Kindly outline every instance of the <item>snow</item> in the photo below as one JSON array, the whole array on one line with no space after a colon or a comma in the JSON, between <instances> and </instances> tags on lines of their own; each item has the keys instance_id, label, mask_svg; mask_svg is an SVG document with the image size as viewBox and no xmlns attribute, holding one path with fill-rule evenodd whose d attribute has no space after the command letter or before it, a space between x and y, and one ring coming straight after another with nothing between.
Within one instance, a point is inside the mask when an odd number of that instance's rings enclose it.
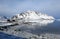
<instances>
[{"instance_id":1,"label":"snow","mask_svg":"<svg viewBox=\"0 0 60 39\"><path fill-rule=\"evenodd\" d=\"M40 12L40 14L35 12L36 11L28 11L21 14L18 14L16 15L12 18L10 20L14 19L14 20L18 20L18 22L17 21L15 21L20 24L16 26L13 26L5 30L1 31L0 32L3 32L7 34L12 35L19 37L21 37L29 39L37 39L48 38L49 33L48 35L44 34L45 37L44 38L42 34L39 36L36 34L31 33L31 29L34 30L37 28L42 27L40 26L45 26L49 24L54 22L55 21L51 19L55 19L51 16L49 16L45 14L41 14ZM8 23L2 24L6 26L7 24L7 26L10 25L15 24L15 22L11 23ZM20 22L24 22L23 23L19 23L19 20ZM18 31L19 30L17 29L21 29L21 31ZM14 30L18 30L16 31ZM43 18L45 19L42 19ZM49 19L49 20L48 21L48 19ZM26 23L27 23L27 24L26 25ZM49 35L49 37L50 37L50 36Z\"/></svg>"},{"instance_id":2,"label":"snow","mask_svg":"<svg viewBox=\"0 0 60 39\"><path fill-rule=\"evenodd\" d=\"M49 38L52 39L50 38L55 39L55 37L59 38L58 37L60 38L60 35L52 34L47 33L43 34L40 34L40 36L36 34L31 33L31 30L36 30L34 29L41 27L42 26L46 27L45 26L51 23L53 23L55 18L53 16L49 16L46 14L38 13L34 11L26 11L26 12L18 14L17 14L10 19L11 20L18 20L16 22L20 25L14 26L13 26L5 30L1 31L0 32L3 32L7 34L13 35L19 37L21 37L29 39L42 39L42 38L46 39L44 38L49 39ZM7 25L12 25L16 23L14 22L10 23L4 23L6 24L3 23L2 22L3 26L7 26L5 25L9 26ZM3 19L3 21L1 22L5 21L4 22L8 20ZM19 30L17 29L21 29L21 31L18 31ZM16 31L14 30L18 30ZM1 17L0 16L0 18L1 18ZM60 19L59 18L59 20L60 20ZM1 20L0 19L0 21L1 21ZM21 24L21 22L22 22L22 23Z\"/></svg>"},{"instance_id":3,"label":"snow","mask_svg":"<svg viewBox=\"0 0 60 39\"><path fill-rule=\"evenodd\" d=\"M50 16L49 16L46 14L38 13L34 11L26 11L26 12L18 14L17 14L10 19L11 21L14 20L16 21L16 23L21 24L21 23L25 23L34 22L32 23L37 22L37 24L40 23L40 25L47 25L49 23L53 23L54 21L54 17ZM0 22L8 22L6 18L5 20L6 17L0 17ZM5 26L3 25L7 26L5 25L11 25L15 23L5 23L6 24L0 25L1 26ZM34 23L33 25L35 25Z\"/></svg>"},{"instance_id":4,"label":"snow","mask_svg":"<svg viewBox=\"0 0 60 39\"><path fill-rule=\"evenodd\" d=\"M7 20L5 16L0 16L0 22L7 22Z\"/></svg>"},{"instance_id":5,"label":"snow","mask_svg":"<svg viewBox=\"0 0 60 39\"><path fill-rule=\"evenodd\" d=\"M0 22L0 26L5 27L3 26L8 26L15 25L17 23L15 22L11 23L7 22Z\"/></svg>"},{"instance_id":6,"label":"snow","mask_svg":"<svg viewBox=\"0 0 60 39\"><path fill-rule=\"evenodd\" d=\"M18 14L15 15L12 19L16 20L17 19L21 19L27 21L25 20L30 20L28 21L33 20L39 20L37 19L42 20L52 20L56 19L52 16L48 16L47 14L38 13L34 11L26 11L26 12Z\"/></svg>"},{"instance_id":7,"label":"snow","mask_svg":"<svg viewBox=\"0 0 60 39\"><path fill-rule=\"evenodd\" d=\"M40 17L33 11L27 11L28 15L27 16L28 19L39 19Z\"/></svg>"}]
</instances>

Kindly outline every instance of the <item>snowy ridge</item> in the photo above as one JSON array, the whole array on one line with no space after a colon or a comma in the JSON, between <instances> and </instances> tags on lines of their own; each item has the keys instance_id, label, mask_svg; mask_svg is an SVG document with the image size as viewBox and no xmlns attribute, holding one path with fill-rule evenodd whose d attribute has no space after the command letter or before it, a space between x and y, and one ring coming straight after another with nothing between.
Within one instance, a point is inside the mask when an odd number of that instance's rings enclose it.
<instances>
[{"instance_id":1,"label":"snowy ridge","mask_svg":"<svg viewBox=\"0 0 60 39\"><path fill-rule=\"evenodd\" d=\"M0 22L7 22L7 17L3 16L0 16Z\"/></svg>"},{"instance_id":2,"label":"snowy ridge","mask_svg":"<svg viewBox=\"0 0 60 39\"><path fill-rule=\"evenodd\" d=\"M55 18L51 16L45 15L47 14L38 13L34 11L27 11L23 13L21 13L16 15L11 18L13 20L22 20L30 22L31 21L32 23L32 20L54 20Z\"/></svg>"},{"instance_id":3,"label":"snowy ridge","mask_svg":"<svg viewBox=\"0 0 60 39\"><path fill-rule=\"evenodd\" d=\"M22 24L20 23L25 24L23 23L28 24L36 25L34 24L36 21L36 24L45 25L50 24L48 23L53 23L54 21L54 17L46 15L46 14L39 13L34 11L26 11L26 12L18 14L9 19L6 18L8 17L2 16L4 17L0 17L0 22L7 22L3 25L4 24L0 24L0 26L2 26L6 25L4 26L13 25L17 23L18 24Z\"/></svg>"}]
</instances>

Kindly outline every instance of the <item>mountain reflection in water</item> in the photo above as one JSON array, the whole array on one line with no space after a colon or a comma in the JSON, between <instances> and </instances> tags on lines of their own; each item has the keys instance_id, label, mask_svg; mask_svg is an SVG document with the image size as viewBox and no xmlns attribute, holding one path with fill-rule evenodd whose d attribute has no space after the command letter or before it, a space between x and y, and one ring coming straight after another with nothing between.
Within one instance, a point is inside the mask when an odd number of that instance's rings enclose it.
<instances>
[{"instance_id":1,"label":"mountain reflection in water","mask_svg":"<svg viewBox=\"0 0 60 39\"><path fill-rule=\"evenodd\" d=\"M7 34L13 35L19 37L28 38L32 36L40 35L45 33L56 34L60 34L60 27L59 29L60 25L60 22L59 21L49 20L41 20L43 21L35 22L30 22L19 24L21 25L12 26L6 30L2 31L3 32Z\"/></svg>"}]
</instances>

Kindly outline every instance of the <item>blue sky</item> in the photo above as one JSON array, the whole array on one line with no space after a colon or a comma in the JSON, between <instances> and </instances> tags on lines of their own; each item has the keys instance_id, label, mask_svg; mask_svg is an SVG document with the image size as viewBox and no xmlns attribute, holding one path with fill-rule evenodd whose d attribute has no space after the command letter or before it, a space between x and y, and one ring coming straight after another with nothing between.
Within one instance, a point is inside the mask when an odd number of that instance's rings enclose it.
<instances>
[{"instance_id":1,"label":"blue sky","mask_svg":"<svg viewBox=\"0 0 60 39\"><path fill-rule=\"evenodd\" d=\"M59 18L60 10L60 0L0 0L0 15L7 14L13 15L24 11L31 10L39 11L43 13L45 13L51 15L55 17L58 16Z\"/></svg>"}]
</instances>

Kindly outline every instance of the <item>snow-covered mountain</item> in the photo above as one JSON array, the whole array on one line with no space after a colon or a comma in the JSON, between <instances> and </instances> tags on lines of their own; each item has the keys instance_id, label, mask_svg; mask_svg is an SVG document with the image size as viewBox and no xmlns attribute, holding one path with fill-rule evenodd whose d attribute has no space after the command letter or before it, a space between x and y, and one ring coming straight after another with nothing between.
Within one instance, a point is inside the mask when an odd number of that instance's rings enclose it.
<instances>
[{"instance_id":1,"label":"snow-covered mountain","mask_svg":"<svg viewBox=\"0 0 60 39\"><path fill-rule=\"evenodd\" d=\"M10 19L14 20L18 19L19 20L29 21L38 20L53 20L55 18L51 16L49 16L46 14L39 13L34 11L25 11L27 12L22 12L24 13L17 14Z\"/></svg>"},{"instance_id":2,"label":"snow-covered mountain","mask_svg":"<svg viewBox=\"0 0 60 39\"><path fill-rule=\"evenodd\" d=\"M0 22L7 22L7 17L3 16L0 16Z\"/></svg>"}]
</instances>

